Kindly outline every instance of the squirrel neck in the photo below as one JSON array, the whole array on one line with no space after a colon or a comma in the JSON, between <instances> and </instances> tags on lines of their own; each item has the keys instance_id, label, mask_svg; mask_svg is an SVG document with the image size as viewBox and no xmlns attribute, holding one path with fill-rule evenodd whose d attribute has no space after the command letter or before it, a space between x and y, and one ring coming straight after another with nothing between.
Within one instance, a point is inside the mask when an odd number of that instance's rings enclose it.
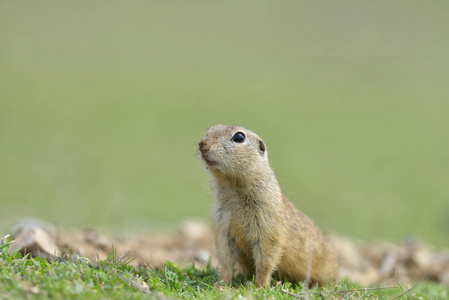
<instances>
[{"instance_id":1,"label":"squirrel neck","mask_svg":"<svg viewBox=\"0 0 449 300\"><path fill-rule=\"evenodd\" d=\"M275 199L282 201L282 194L280 186L271 167L268 167L261 171L253 170L250 174L246 174L241 177L236 174L235 176L231 176L223 174L214 174L214 182L215 188L219 195L222 194L228 195L231 193L235 193L238 198L245 199L258 199L258 201L272 201Z\"/></svg>"}]
</instances>

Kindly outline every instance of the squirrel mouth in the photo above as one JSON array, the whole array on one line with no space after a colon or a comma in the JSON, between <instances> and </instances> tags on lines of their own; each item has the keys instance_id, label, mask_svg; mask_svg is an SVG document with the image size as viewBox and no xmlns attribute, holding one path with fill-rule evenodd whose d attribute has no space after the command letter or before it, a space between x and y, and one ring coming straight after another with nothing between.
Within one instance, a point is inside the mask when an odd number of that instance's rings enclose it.
<instances>
[{"instance_id":1,"label":"squirrel mouth","mask_svg":"<svg viewBox=\"0 0 449 300\"><path fill-rule=\"evenodd\" d=\"M208 166L213 166L218 164L214 161L207 159L203 154L202 156L203 160L205 161Z\"/></svg>"}]
</instances>

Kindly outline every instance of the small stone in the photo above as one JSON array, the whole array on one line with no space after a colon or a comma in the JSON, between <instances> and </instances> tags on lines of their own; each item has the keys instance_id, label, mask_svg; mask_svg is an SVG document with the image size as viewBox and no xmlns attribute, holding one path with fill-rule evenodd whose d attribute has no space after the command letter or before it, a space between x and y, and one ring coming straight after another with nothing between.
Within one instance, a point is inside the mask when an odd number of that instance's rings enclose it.
<instances>
[{"instance_id":1,"label":"small stone","mask_svg":"<svg viewBox=\"0 0 449 300\"><path fill-rule=\"evenodd\" d=\"M199 261L206 263L208 263L211 258L211 253L207 250L203 249L199 249L196 254L196 256L195 258Z\"/></svg>"},{"instance_id":2,"label":"small stone","mask_svg":"<svg viewBox=\"0 0 449 300\"><path fill-rule=\"evenodd\" d=\"M18 234L15 238L15 243L11 245L10 250L11 252L18 251L24 255L29 253L33 257L38 257L52 258L60 254L61 252L53 239L48 232L40 228L34 227L36 228L24 228L20 230Z\"/></svg>"},{"instance_id":3,"label":"small stone","mask_svg":"<svg viewBox=\"0 0 449 300\"><path fill-rule=\"evenodd\" d=\"M186 238L192 240L200 240L209 235L210 234L210 230L204 223L197 221L185 221L181 226L180 230L180 234Z\"/></svg>"},{"instance_id":4,"label":"small stone","mask_svg":"<svg viewBox=\"0 0 449 300\"><path fill-rule=\"evenodd\" d=\"M393 273L393 269L397 262L398 258L398 256L396 252L394 251L389 251L383 260L379 268L380 275L384 277L386 277Z\"/></svg>"}]
</instances>

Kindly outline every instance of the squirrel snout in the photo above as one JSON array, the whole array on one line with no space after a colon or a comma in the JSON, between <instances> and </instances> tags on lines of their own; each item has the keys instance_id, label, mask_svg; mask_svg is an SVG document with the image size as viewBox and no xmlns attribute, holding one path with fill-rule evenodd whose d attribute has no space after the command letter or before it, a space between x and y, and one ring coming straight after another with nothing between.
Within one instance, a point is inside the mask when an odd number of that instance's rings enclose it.
<instances>
[{"instance_id":1,"label":"squirrel snout","mask_svg":"<svg viewBox=\"0 0 449 300\"><path fill-rule=\"evenodd\" d=\"M206 143L202 140L201 142L200 140L199 147L199 151L203 154L205 154L209 149L209 148Z\"/></svg>"}]
</instances>

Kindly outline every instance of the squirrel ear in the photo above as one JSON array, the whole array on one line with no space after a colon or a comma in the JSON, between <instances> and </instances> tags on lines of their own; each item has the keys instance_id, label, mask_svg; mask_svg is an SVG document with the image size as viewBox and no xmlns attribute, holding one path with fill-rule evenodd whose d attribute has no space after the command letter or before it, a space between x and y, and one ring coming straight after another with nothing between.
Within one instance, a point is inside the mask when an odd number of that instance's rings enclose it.
<instances>
[{"instance_id":1,"label":"squirrel ear","mask_svg":"<svg viewBox=\"0 0 449 300\"><path fill-rule=\"evenodd\" d=\"M261 153L262 154L266 151L266 147L263 141L261 140L259 140L259 150Z\"/></svg>"}]
</instances>

